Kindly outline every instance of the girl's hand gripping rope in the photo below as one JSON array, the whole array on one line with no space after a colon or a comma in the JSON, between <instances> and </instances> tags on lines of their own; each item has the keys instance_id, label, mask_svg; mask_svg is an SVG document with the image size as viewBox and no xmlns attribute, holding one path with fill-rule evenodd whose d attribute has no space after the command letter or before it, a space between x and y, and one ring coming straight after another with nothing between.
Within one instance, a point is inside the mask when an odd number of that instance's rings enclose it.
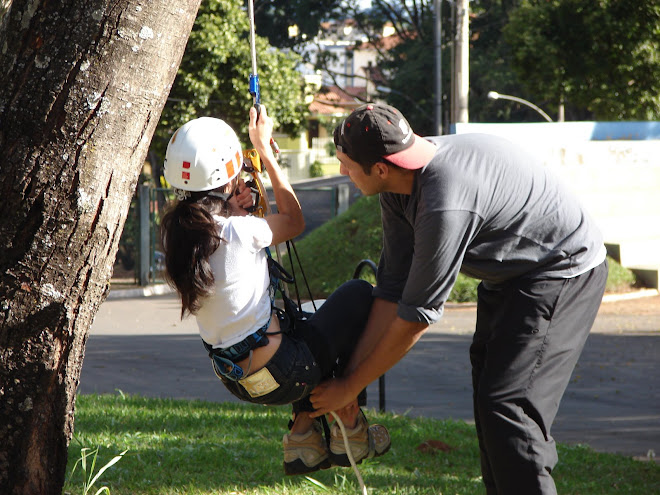
<instances>
[{"instance_id":1,"label":"girl's hand gripping rope","mask_svg":"<svg viewBox=\"0 0 660 495\"><path fill-rule=\"evenodd\" d=\"M254 206L254 199L251 193L250 189L241 177L238 182L238 189L236 195L235 195L238 206L247 211Z\"/></svg>"},{"instance_id":2,"label":"girl's hand gripping rope","mask_svg":"<svg viewBox=\"0 0 660 495\"><path fill-rule=\"evenodd\" d=\"M260 105L259 113L255 107L250 108L250 114L249 133L252 143L262 159L273 152L270 146L270 142L272 138L272 133L274 124L272 119L267 115L267 111L265 105Z\"/></svg>"},{"instance_id":3,"label":"girl's hand gripping rope","mask_svg":"<svg viewBox=\"0 0 660 495\"><path fill-rule=\"evenodd\" d=\"M273 151L276 155L280 153L280 149L277 143L271 135L269 142L270 145ZM259 120L261 112L262 105L260 103L256 103L255 102L254 107L256 110L257 116L257 120Z\"/></svg>"}]
</instances>

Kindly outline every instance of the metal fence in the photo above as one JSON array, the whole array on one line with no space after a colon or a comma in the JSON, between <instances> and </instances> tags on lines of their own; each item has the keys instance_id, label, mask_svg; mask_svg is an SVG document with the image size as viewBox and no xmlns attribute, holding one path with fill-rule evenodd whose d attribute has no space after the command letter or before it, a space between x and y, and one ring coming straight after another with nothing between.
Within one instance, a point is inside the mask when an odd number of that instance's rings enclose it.
<instances>
[{"instance_id":1,"label":"metal fence","mask_svg":"<svg viewBox=\"0 0 660 495\"><path fill-rule=\"evenodd\" d=\"M135 277L139 284L145 286L162 280L163 258L159 232L161 218L164 206L173 196L170 189L152 187L148 185L140 185L131 210L136 211L136 220L138 225L134 256L137 261ZM303 237L332 218L347 210L352 203L361 195L347 177L336 177L307 180L292 185L301 204L306 225L305 230L299 238ZM272 208L276 211L272 189L266 188Z\"/></svg>"}]
</instances>

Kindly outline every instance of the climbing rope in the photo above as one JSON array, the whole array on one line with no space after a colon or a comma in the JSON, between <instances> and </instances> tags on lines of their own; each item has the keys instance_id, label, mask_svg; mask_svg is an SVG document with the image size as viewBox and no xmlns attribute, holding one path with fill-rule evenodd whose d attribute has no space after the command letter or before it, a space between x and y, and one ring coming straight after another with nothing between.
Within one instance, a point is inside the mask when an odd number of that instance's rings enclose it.
<instances>
[{"instance_id":1,"label":"climbing rope","mask_svg":"<svg viewBox=\"0 0 660 495\"><path fill-rule=\"evenodd\" d=\"M359 483L361 491L363 495L368 495L366 486L358 469L349 443L344 424L339 417L334 411L329 412L334 418L337 422L341 430L346 451L351 465L355 473Z\"/></svg>"}]
</instances>

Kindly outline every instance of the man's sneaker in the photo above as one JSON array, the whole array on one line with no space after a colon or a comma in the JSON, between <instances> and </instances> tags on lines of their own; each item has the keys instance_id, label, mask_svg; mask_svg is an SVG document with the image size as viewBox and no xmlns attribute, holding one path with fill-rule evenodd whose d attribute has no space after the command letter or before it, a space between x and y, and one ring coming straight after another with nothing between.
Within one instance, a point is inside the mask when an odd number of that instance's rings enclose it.
<instances>
[{"instance_id":1,"label":"man's sneaker","mask_svg":"<svg viewBox=\"0 0 660 495\"><path fill-rule=\"evenodd\" d=\"M360 463L365 458L377 457L386 453L391 448L391 441L389 433L386 427L378 424L369 426L364 413L360 410L356 425L353 429L345 428L351 452L356 463ZM336 421L332 426L330 434L330 459L334 465L347 467L351 465L346 450L343 436L339 426Z\"/></svg>"},{"instance_id":2,"label":"man's sneaker","mask_svg":"<svg viewBox=\"0 0 660 495\"><path fill-rule=\"evenodd\" d=\"M326 442L323 436L321 427L316 420L312 427L308 432L301 434L285 434L283 438L284 456L284 470L286 475L296 475L303 474L331 467L331 464L328 455Z\"/></svg>"}]
</instances>

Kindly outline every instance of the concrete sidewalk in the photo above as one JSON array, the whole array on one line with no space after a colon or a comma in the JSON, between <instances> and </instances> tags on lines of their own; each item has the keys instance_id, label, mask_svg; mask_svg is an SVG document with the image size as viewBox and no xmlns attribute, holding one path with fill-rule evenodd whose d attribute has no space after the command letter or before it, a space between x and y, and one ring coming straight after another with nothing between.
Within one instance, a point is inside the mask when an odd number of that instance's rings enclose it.
<instances>
[{"instance_id":1,"label":"concrete sidewalk","mask_svg":"<svg viewBox=\"0 0 660 495\"><path fill-rule=\"evenodd\" d=\"M600 313L564 397L552 433L558 442L588 444L598 451L613 452L645 458L650 450L660 453L660 315L625 315ZM104 303L97 314L87 346L80 386L80 393L116 393L117 389L127 394L212 401L237 401L224 388L212 372L209 360L203 348L193 319L179 320L180 307L176 298L172 294L142 298L113 298ZM451 418L472 422L471 373L468 352L476 316L475 307L448 307L441 321L433 325L406 357L386 374L386 409L391 412L444 419ZM378 408L378 386L374 384L369 387L369 407Z\"/></svg>"}]
</instances>

